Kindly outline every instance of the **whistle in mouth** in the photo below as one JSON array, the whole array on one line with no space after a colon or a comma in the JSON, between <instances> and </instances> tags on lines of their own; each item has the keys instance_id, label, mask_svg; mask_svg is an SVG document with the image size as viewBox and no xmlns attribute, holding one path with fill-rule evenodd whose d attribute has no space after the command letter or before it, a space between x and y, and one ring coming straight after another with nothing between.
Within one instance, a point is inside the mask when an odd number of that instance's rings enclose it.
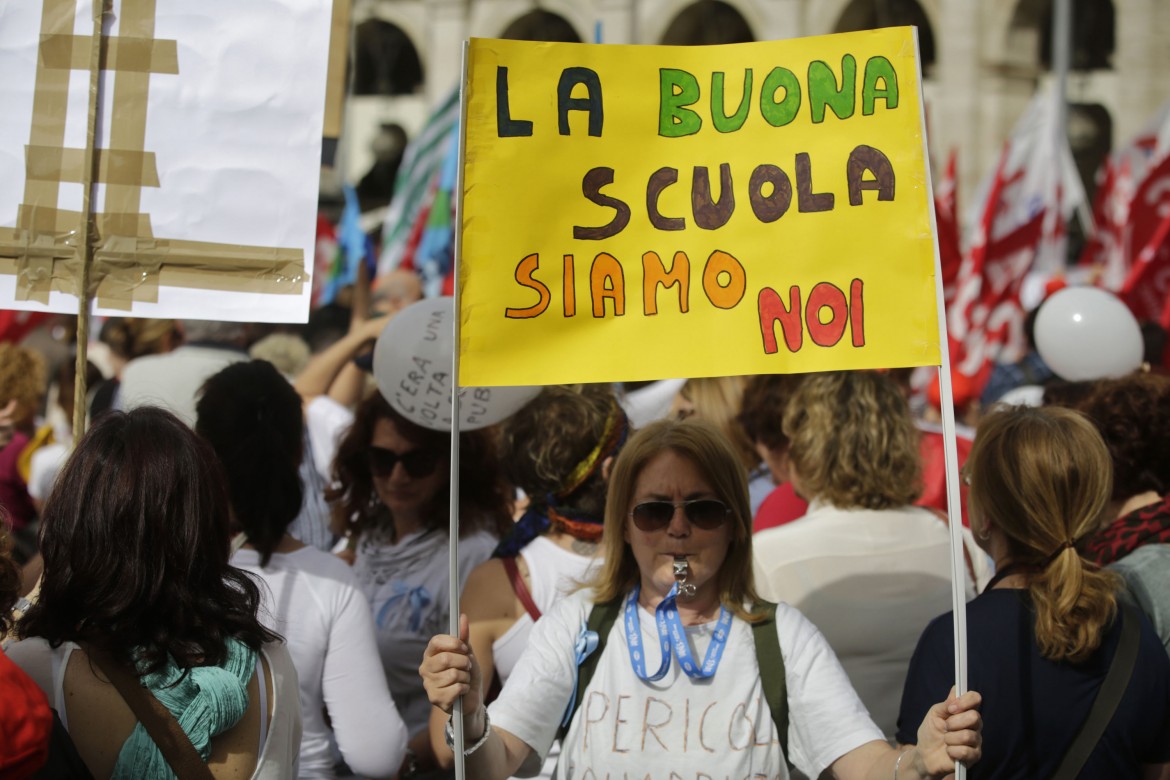
<instances>
[{"instance_id":1,"label":"whistle in mouth","mask_svg":"<svg viewBox=\"0 0 1170 780\"><path fill-rule=\"evenodd\" d=\"M696 592L696 585L687 582L690 573L688 559L684 556L676 556L673 561L673 569L674 575L677 585L677 595L684 598L694 596Z\"/></svg>"}]
</instances>

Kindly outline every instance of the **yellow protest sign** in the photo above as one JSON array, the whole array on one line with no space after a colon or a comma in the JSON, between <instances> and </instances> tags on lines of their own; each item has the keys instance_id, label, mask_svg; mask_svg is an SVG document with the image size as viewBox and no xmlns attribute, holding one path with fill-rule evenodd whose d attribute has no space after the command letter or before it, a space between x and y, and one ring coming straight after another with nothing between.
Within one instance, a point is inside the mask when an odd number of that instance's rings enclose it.
<instances>
[{"instance_id":1,"label":"yellow protest sign","mask_svg":"<svg viewBox=\"0 0 1170 780\"><path fill-rule=\"evenodd\" d=\"M934 256L915 32L909 27L820 37L725 46L681 47L558 44L476 39L469 46L463 170L460 385L540 384L926 365L940 362Z\"/></svg>"}]
</instances>

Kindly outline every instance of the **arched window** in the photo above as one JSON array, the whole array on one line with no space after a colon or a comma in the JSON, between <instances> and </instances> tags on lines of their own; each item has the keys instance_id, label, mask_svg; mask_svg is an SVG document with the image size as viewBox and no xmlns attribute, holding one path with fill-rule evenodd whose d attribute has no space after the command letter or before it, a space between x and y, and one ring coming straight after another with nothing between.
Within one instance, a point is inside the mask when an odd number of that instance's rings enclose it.
<instances>
[{"instance_id":1,"label":"arched window","mask_svg":"<svg viewBox=\"0 0 1170 780\"><path fill-rule=\"evenodd\" d=\"M1115 14L1112 0L1077 0L1071 4L1072 28L1072 43L1070 55L1070 69L1078 71L1111 69L1115 43ZM1034 51L1035 63L1045 69L1051 69L1053 55L1052 38L1053 0L1020 0L1013 14L1009 35L1038 41Z\"/></svg>"},{"instance_id":2,"label":"arched window","mask_svg":"<svg viewBox=\"0 0 1170 780\"><path fill-rule=\"evenodd\" d=\"M660 41L664 45L707 45L752 42L755 38L746 20L734 7L720 0L699 0L681 11L670 24Z\"/></svg>"},{"instance_id":3,"label":"arched window","mask_svg":"<svg viewBox=\"0 0 1170 780\"><path fill-rule=\"evenodd\" d=\"M914 26L918 28L919 45L923 68L934 65L936 56L933 32L926 13L916 0L852 0L842 13L833 32L849 32L901 26Z\"/></svg>"},{"instance_id":4,"label":"arched window","mask_svg":"<svg viewBox=\"0 0 1170 780\"><path fill-rule=\"evenodd\" d=\"M357 25L354 42L354 95L400 95L411 94L421 85L423 78L422 66L417 52L409 37L402 29L392 23L378 19L371 19Z\"/></svg>"},{"instance_id":5,"label":"arched window","mask_svg":"<svg viewBox=\"0 0 1170 780\"><path fill-rule=\"evenodd\" d=\"M576 43L581 41L577 32L567 20L557 14L542 10L534 10L513 20L502 33L502 38L515 40Z\"/></svg>"}]
</instances>

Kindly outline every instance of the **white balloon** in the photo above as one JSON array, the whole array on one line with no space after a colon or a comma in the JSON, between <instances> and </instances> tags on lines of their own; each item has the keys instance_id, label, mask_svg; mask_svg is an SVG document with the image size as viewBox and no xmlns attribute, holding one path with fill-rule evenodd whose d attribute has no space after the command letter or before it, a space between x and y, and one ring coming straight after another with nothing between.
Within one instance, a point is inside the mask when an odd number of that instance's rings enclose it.
<instances>
[{"instance_id":1,"label":"white balloon","mask_svg":"<svg viewBox=\"0 0 1170 780\"><path fill-rule=\"evenodd\" d=\"M1068 381L1087 381L1124 376L1140 367L1143 354L1143 343L1139 325L1129 308L1114 295L1098 287L1067 287L1055 293L1042 304L1035 321L1035 341L1040 356L1057 375Z\"/></svg>"},{"instance_id":2,"label":"white balloon","mask_svg":"<svg viewBox=\"0 0 1170 780\"><path fill-rule=\"evenodd\" d=\"M380 393L396 411L416 424L434 430L451 431L451 375L453 348L453 322L454 304L451 296L420 300L402 310L389 321L376 342L373 365L375 379ZM497 423L519 410L539 393L540 387L517 386L513 387L460 387L460 430L473 430Z\"/></svg>"}]
</instances>

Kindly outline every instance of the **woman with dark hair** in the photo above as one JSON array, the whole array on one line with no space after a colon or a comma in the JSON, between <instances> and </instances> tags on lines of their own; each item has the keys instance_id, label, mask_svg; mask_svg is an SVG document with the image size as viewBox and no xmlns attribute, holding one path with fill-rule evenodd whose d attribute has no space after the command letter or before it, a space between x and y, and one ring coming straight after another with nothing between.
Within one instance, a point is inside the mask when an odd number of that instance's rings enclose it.
<instances>
[{"instance_id":1,"label":"woman with dark hair","mask_svg":"<svg viewBox=\"0 0 1170 780\"><path fill-rule=\"evenodd\" d=\"M1170 662L1148 622L1136 609L1120 610L1117 595L1120 577L1083 559L1080 550L1085 540L1099 527L1110 497L1112 468L1106 446L1091 423L1075 411L1049 407L1009 407L983 418L964 471L970 486L969 499L972 528L982 547L994 558L997 572L986 590L967 606L968 681L985 695L984 763L971 769L970 778L1166 778L1170 774ZM917 741L911 729L937 695L951 687L954 667L952 614L933 620L920 639L905 682L897 739L903 744ZM1103 690L1127 625L1133 633L1132 675L1121 675L1116 710L1099 718L1104 723L1095 744L1078 745L1097 699L1108 699ZM1064 775L1056 770L1074 745L1091 749L1083 765Z\"/></svg>"},{"instance_id":2,"label":"woman with dark hair","mask_svg":"<svg viewBox=\"0 0 1170 780\"><path fill-rule=\"evenodd\" d=\"M229 505L220 468L211 449L170 412L144 406L127 413L109 412L95 423L68 461L44 509L40 543L45 565L39 599L19 621L16 631L24 638L9 649L10 656L35 680L55 706L93 777L168 777L167 762L118 691L95 667L91 654L124 668L171 712L215 777L287 778L294 775L301 730L295 671L286 647L257 620L260 592L251 577L229 565Z\"/></svg>"},{"instance_id":3,"label":"woman with dark hair","mask_svg":"<svg viewBox=\"0 0 1170 780\"><path fill-rule=\"evenodd\" d=\"M1130 591L1152 622L1166 649L1170 654L1170 377L1150 373L1135 373L1126 377L1100 382L1080 407L1102 435L1110 454L1114 471L1113 490L1107 513L1107 525L1087 541L1084 549L1088 559L1099 565L1108 566L1123 576Z\"/></svg>"},{"instance_id":4,"label":"woman with dark hair","mask_svg":"<svg viewBox=\"0 0 1170 780\"><path fill-rule=\"evenodd\" d=\"M301 711L304 726L299 765L299 778L334 778L332 737L350 769L363 777L389 777L400 767L406 744L406 730L388 690L374 638L373 625L366 600L356 586L351 569L336 557L295 540L287 531L301 508L302 488L298 472L303 451L301 397L272 364L260 360L233 364L207 380L197 404L197 432L211 444L225 469L239 548L230 563L254 574L264 583L265 623L284 635L298 673Z\"/></svg>"},{"instance_id":5,"label":"woman with dark hair","mask_svg":"<svg viewBox=\"0 0 1170 780\"><path fill-rule=\"evenodd\" d=\"M376 392L358 407L353 425L340 443L334 465L335 486L328 497L338 504L354 556L354 574L373 614L379 651L390 690L411 735L406 772L417 771L434 763L427 727L430 707L417 672L428 638L447 627L449 610L449 486L450 433L421 428L398 413ZM508 488L503 480L493 430L480 430L460 434L460 560L459 583L462 589L471 570L489 557L500 535L511 525Z\"/></svg>"},{"instance_id":6,"label":"woman with dark hair","mask_svg":"<svg viewBox=\"0 0 1170 780\"><path fill-rule=\"evenodd\" d=\"M784 604L767 604L757 597L752 582L752 533L746 474L732 446L707 422L664 420L652 424L632 435L610 471L603 540L604 560L590 588L564 599L537 624L508 684L488 710L483 706L482 671L465 637L434 636L420 670L433 704L449 713L461 697L468 775L479 780L501 780L544 757L560 727L564 727L558 778L788 778L791 763L809 777L863 778L941 778L953 772L956 760L971 762L979 758L978 694L971 692L935 706L921 723L919 748L899 754L881 738L824 638L798 611ZM594 619L607 612L611 627Z\"/></svg>"},{"instance_id":7,"label":"woman with dark hair","mask_svg":"<svg viewBox=\"0 0 1170 780\"><path fill-rule=\"evenodd\" d=\"M489 559L470 573L460 606L468 617L471 641L486 678L497 676L501 685L506 683L517 664L537 620L582 583L596 563L603 529L607 468L627 439L630 425L609 384L574 387L552 385L501 425L501 459L512 482L527 494L529 501L526 511ZM451 765L454 754L445 746L444 733L447 718L441 710L432 707L430 725L432 746L443 765ZM540 777L549 778L557 758L555 749L546 761Z\"/></svg>"}]
</instances>

